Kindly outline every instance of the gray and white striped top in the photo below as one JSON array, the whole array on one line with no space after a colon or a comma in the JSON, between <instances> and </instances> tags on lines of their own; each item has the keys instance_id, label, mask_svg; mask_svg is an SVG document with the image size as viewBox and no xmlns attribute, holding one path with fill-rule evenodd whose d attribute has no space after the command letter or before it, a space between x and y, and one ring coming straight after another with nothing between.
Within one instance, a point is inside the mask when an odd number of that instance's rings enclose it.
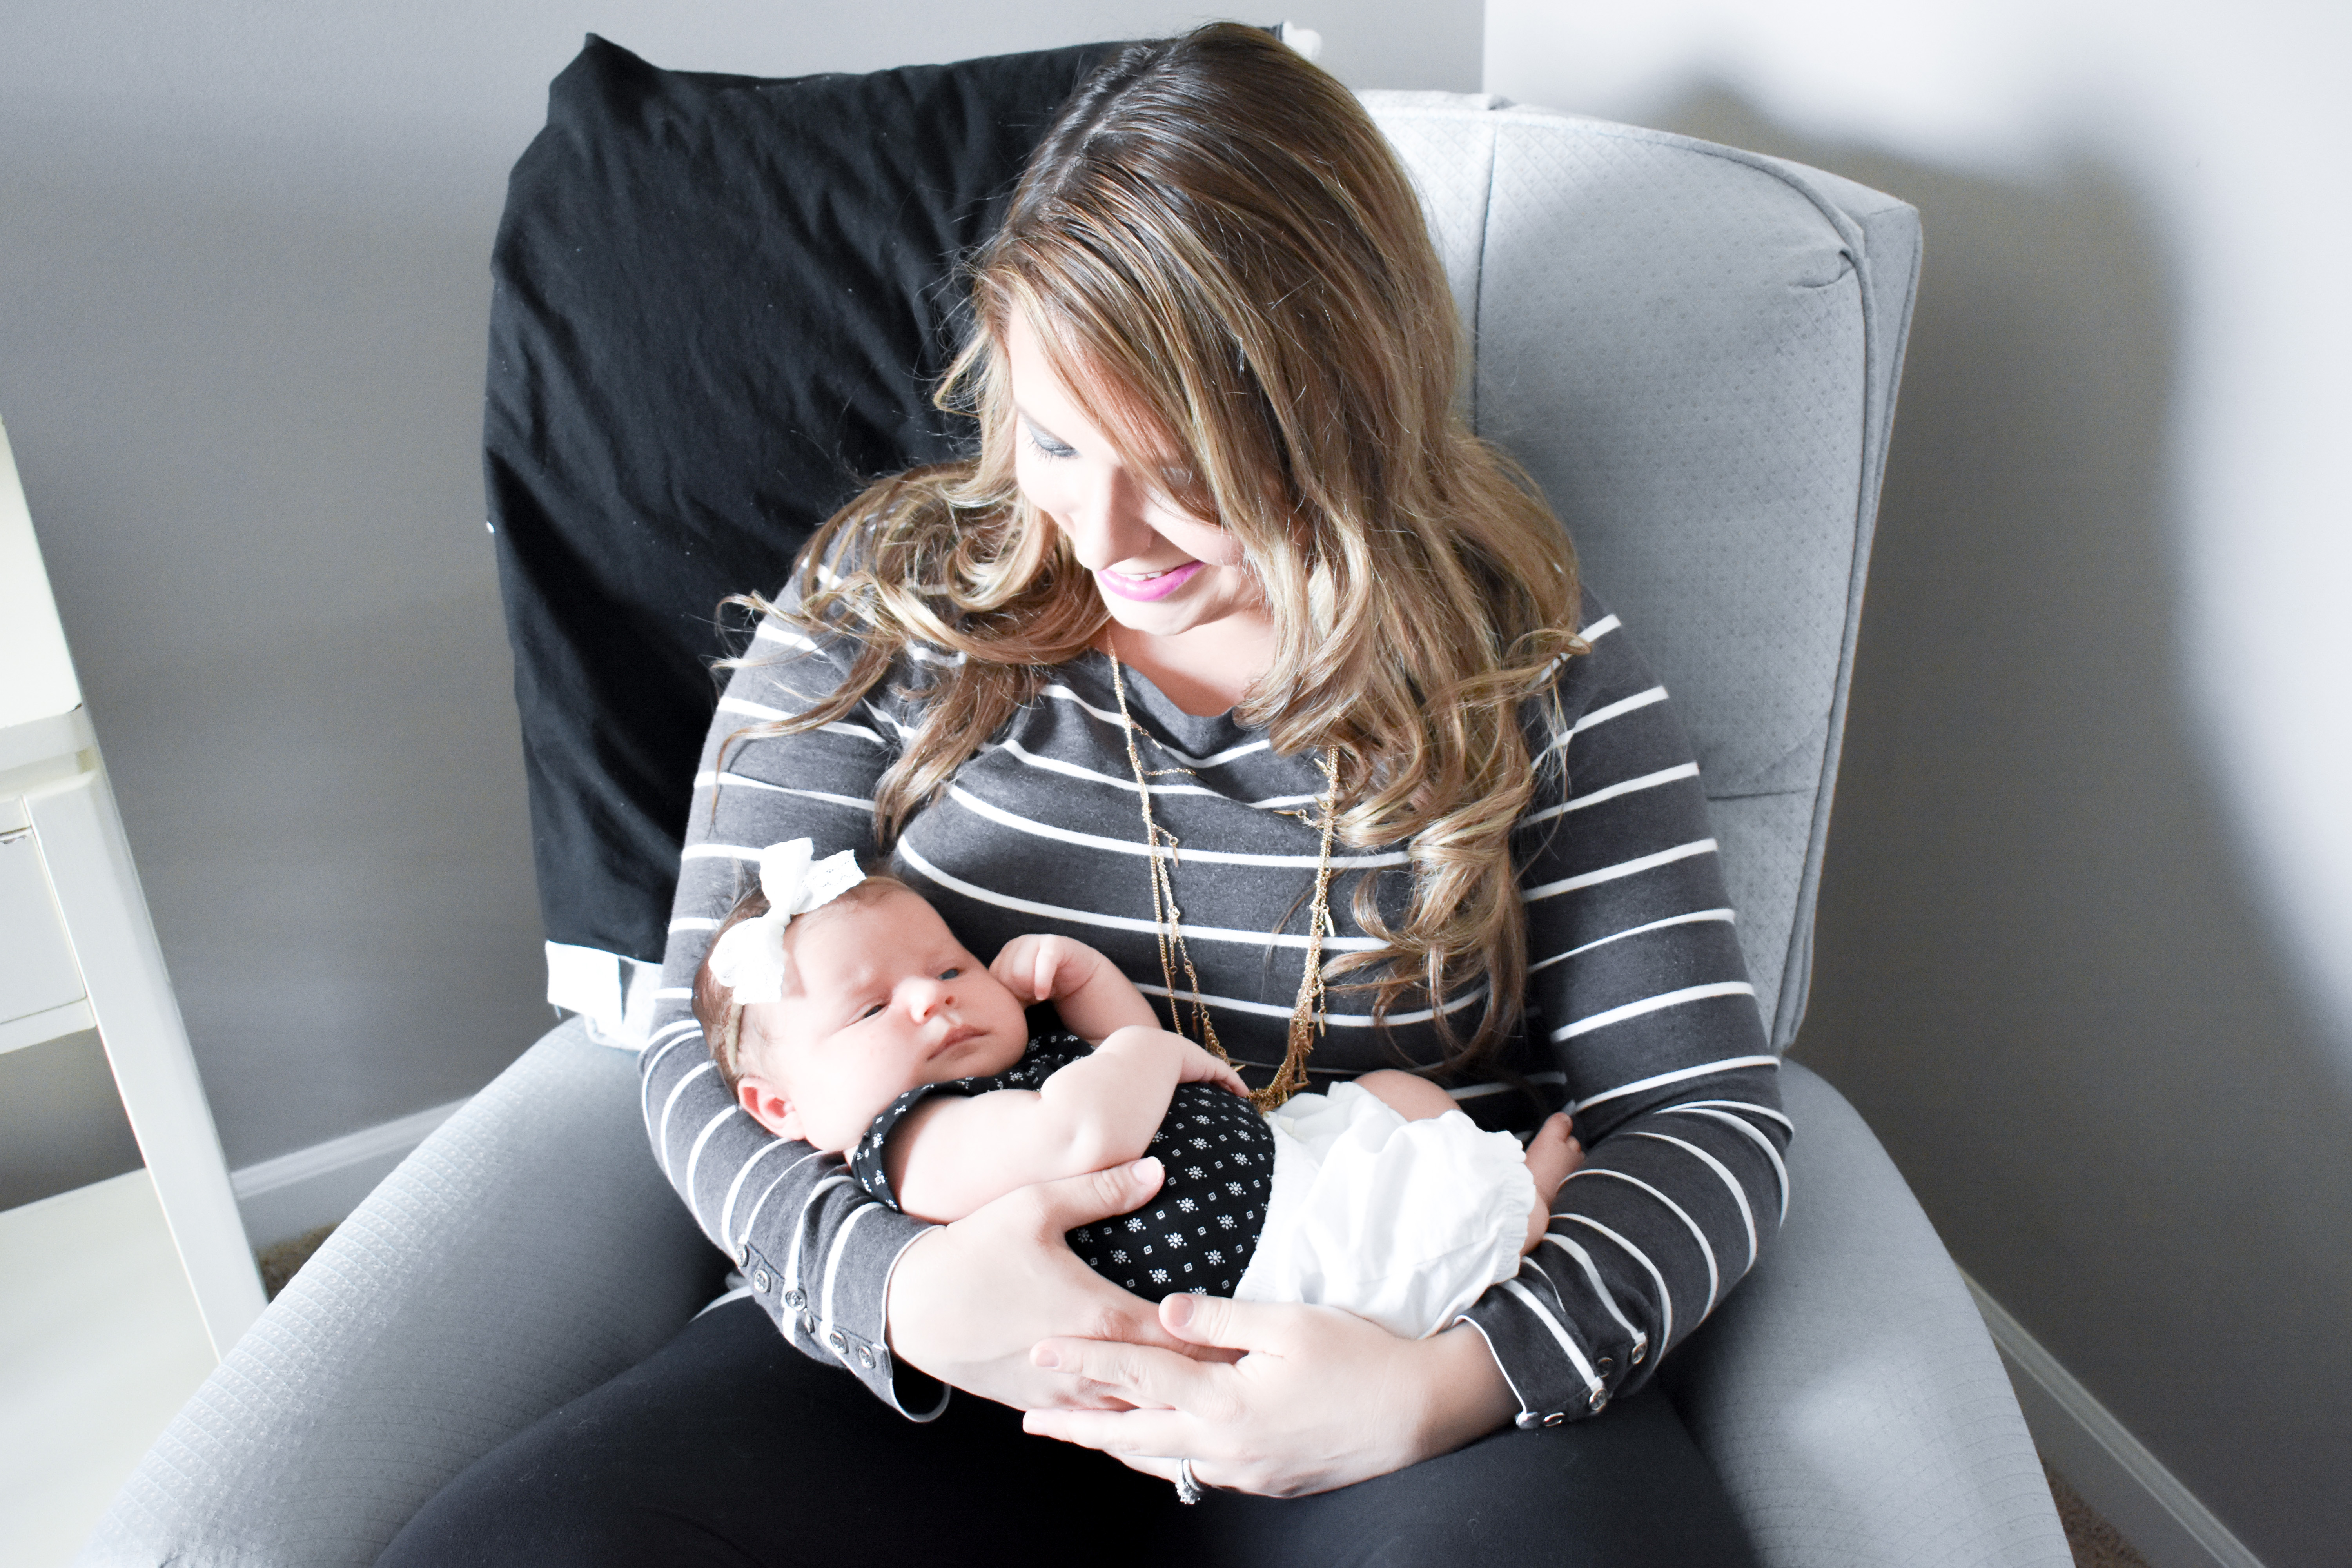
<instances>
[{"instance_id":1,"label":"gray and white striped top","mask_svg":"<svg viewBox=\"0 0 2352 1568\"><path fill-rule=\"evenodd\" d=\"M1782 1155L1790 1130L1732 924L1693 754L1667 700L1620 626L1587 595L1584 633L1593 651L1562 666L1557 710L1535 719L1539 781L1517 848L1528 919L1528 1026L1488 1080L1453 1086L1458 1100L1485 1122L1525 1128L1564 1103L1589 1161L1563 1189L1545 1243L1467 1314L1492 1348L1528 1424L1590 1414L1645 1381L1663 1352L1706 1319L1778 1230L1789 1196ZM935 1415L946 1395L920 1373L894 1368L884 1342L884 1291L894 1260L925 1226L869 1199L835 1157L772 1138L730 1103L688 1008L688 990L718 920L754 875L761 847L796 836L873 854L873 786L919 719L924 666L946 656L919 650L845 719L801 735L725 742L743 728L803 710L846 673L850 648L770 621L726 688L698 777L652 1041L643 1055L644 1112L662 1168L797 1348L843 1363L908 1415ZM907 828L889 858L982 959L1023 931L1061 931L1095 944L1165 1006L1139 804L1108 659L1092 653L1055 670L1044 689ZM1173 884L1189 950L1221 1040L1255 1083L1279 1063L1300 978L1318 841L1311 807L1322 780L1310 756L1276 756L1265 735L1223 717L1189 716L1131 670L1127 689L1157 819L1179 842ZM1318 1082L1440 1054L1429 1013L1399 1011L1384 1038L1358 994L1336 988L1310 1069ZM1332 953L1375 945L1350 916L1358 879L1378 877L1383 909L1399 908L1409 877L1402 845L1370 853L1341 847L1334 855Z\"/></svg>"}]
</instances>

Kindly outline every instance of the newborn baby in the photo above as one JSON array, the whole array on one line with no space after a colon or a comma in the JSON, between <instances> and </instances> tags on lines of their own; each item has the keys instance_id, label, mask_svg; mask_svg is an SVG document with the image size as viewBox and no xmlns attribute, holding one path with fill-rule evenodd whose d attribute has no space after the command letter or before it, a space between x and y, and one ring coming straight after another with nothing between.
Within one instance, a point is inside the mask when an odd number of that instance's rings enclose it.
<instances>
[{"instance_id":1,"label":"newborn baby","mask_svg":"<svg viewBox=\"0 0 2352 1568\"><path fill-rule=\"evenodd\" d=\"M813 861L811 841L798 838L763 852L760 885L731 910L694 982L694 1011L739 1104L774 1133L845 1156L855 1177L877 1198L920 1218L948 1223L1016 1188L1155 1155L1165 1171L1161 1189L1140 1209L1069 1233L1073 1250L1106 1279L1153 1300L1181 1290L1342 1307L1409 1338L1442 1331L1538 1241L1559 1185L1582 1161L1564 1115L1549 1120L1524 1152L1510 1133L1481 1131L1442 1089L1406 1072L1377 1070L1259 1114L1230 1065L1158 1025L1148 1000L1098 952L1064 936L1019 936L983 968L921 896L894 878L864 876L848 852ZM1030 1041L1024 1007L1051 1000L1066 1031Z\"/></svg>"}]
</instances>

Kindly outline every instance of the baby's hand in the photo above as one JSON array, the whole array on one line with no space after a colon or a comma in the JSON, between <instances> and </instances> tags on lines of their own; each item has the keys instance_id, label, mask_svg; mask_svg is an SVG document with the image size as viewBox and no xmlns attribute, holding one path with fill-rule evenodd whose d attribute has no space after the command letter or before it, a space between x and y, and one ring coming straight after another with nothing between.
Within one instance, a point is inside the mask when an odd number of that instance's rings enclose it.
<instances>
[{"instance_id":1,"label":"baby's hand","mask_svg":"<svg viewBox=\"0 0 2352 1568\"><path fill-rule=\"evenodd\" d=\"M1178 1084L1198 1082L1213 1083L1245 1098L1249 1092L1246 1085L1232 1067L1192 1041L1164 1030L1133 1026L1118 1030L1102 1043L1107 1046L1125 1036L1156 1036L1173 1055L1178 1067Z\"/></svg>"},{"instance_id":2,"label":"baby's hand","mask_svg":"<svg viewBox=\"0 0 2352 1568\"><path fill-rule=\"evenodd\" d=\"M1061 999L1082 986L1102 957L1085 944L1059 935L1024 934L1006 943L991 964L992 974L1025 1003Z\"/></svg>"}]
</instances>

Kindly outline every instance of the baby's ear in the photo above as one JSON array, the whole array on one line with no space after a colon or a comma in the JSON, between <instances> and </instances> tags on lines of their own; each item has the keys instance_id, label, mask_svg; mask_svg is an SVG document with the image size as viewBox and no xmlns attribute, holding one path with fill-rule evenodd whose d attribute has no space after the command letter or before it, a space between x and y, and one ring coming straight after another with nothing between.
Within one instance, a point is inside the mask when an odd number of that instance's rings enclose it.
<instances>
[{"instance_id":1,"label":"baby's ear","mask_svg":"<svg viewBox=\"0 0 2352 1568\"><path fill-rule=\"evenodd\" d=\"M779 1137L794 1141L805 1141L805 1132L797 1111L773 1083L759 1076L747 1074L739 1079L736 1091L739 1104L761 1125Z\"/></svg>"}]
</instances>

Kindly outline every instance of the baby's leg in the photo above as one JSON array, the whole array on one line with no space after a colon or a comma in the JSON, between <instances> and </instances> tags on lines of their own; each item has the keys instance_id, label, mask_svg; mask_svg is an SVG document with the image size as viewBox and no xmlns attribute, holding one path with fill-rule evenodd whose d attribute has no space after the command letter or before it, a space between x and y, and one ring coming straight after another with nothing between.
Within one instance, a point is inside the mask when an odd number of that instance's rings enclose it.
<instances>
[{"instance_id":1,"label":"baby's leg","mask_svg":"<svg viewBox=\"0 0 2352 1568\"><path fill-rule=\"evenodd\" d=\"M1547 1228L1553 1202L1565 1180L1584 1163L1583 1151L1572 1136L1570 1119L1565 1114L1555 1114L1543 1122L1526 1150L1527 1164L1537 1187L1537 1200L1530 1211L1523 1253L1531 1252L1538 1244Z\"/></svg>"},{"instance_id":2,"label":"baby's leg","mask_svg":"<svg viewBox=\"0 0 2352 1568\"><path fill-rule=\"evenodd\" d=\"M1572 1135L1570 1118L1562 1112L1546 1120L1526 1149L1526 1161L1538 1194L1529 1214L1522 1253L1532 1252L1547 1230L1552 1204L1566 1178L1584 1163L1583 1151ZM1354 1081L1409 1121L1432 1119L1458 1108L1451 1096L1426 1079L1398 1070L1379 1069L1360 1075Z\"/></svg>"},{"instance_id":3,"label":"baby's leg","mask_svg":"<svg viewBox=\"0 0 2352 1568\"><path fill-rule=\"evenodd\" d=\"M1351 1080L1409 1121L1433 1119L1457 1108L1451 1095L1428 1080L1410 1073L1392 1069L1378 1069L1362 1074Z\"/></svg>"}]
</instances>

